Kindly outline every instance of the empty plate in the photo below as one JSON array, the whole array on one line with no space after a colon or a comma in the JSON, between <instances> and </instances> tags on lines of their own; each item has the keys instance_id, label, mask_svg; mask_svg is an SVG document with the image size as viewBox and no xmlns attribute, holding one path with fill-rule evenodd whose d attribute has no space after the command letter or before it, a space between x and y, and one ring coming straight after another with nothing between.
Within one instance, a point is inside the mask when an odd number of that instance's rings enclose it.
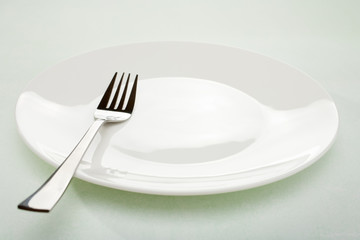
<instances>
[{"instance_id":1,"label":"empty plate","mask_svg":"<svg viewBox=\"0 0 360 240\"><path fill-rule=\"evenodd\" d=\"M132 118L123 124L107 124L100 130L78 168L76 177L94 183L114 188L136 192L169 195L192 195L220 193L251 188L280 180L302 170L316 161L328 150L334 140L338 127L338 114L334 102L322 87L307 75L285 64L261 55L235 48L208 44L180 42L155 42L124 45L98 50L69 59L54 66L33 79L20 96L16 107L16 118L20 134L29 147L40 157L54 166L58 166L71 151L93 121L93 113L105 88L115 72L131 72L140 76L136 103Z\"/></svg>"}]
</instances>

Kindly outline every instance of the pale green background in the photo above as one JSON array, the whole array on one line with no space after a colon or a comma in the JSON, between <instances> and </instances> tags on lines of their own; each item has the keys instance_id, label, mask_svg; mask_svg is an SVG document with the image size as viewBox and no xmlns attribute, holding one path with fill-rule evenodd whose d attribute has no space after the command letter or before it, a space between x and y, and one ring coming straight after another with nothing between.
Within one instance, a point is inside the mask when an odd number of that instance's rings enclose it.
<instances>
[{"instance_id":1,"label":"pale green background","mask_svg":"<svg viewBox=\"0 0 360 240\"><path fill-rule=\"evenodd\" d=\"M340 0L336 1L324 0L289 1L285 0L265 1L222 0L214 1L184 0L180 1L150 0L97 1L83 0L41 1L1 0L0 5L0 27L1 155L1 182L0 239L53 239L208 239L360 239L360 96L360 1ZM127 43L160 40L182 40L223 44L247 49L273 57L301 69L319 81L332 96L338 106L341 122L337 140L329 152L311 167L291 177L276 183L250 190L210 196L182 197L172 197L138 194L106 188L75 179L60 202L50 214L35 213L18 210L16 206L27 195L38 187L52 172L53 168L33 154L24 144L18 135L14 115L17 98L28 82L43 70L69 57L100 48Z\"/></svg>"}]
</instances>

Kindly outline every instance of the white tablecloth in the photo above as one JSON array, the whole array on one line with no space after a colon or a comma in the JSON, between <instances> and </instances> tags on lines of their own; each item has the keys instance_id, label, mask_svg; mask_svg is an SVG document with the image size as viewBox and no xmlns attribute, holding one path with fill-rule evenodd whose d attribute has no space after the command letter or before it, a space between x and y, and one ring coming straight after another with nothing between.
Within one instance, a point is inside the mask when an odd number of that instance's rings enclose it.
<instances>
[{"instance_id":1,"label":"white tablecloth","mask_svg":"<svg viewBox=\"0 0 360 240\"><path fill-rule=\"evenodd\" d=\"M83 0L47 1L6 0L0 2L0 50L1 134L0 143L1 170L0 239L53 239L147 239L309 239L360 239L360 140L360 25L360 1L287 1L281 0L267 1L221 0L167 1L163 0L143 1L87 1ZM261 53L287 63L304 71L317 80L334 98L340 114L340 129L336 142L327 154L316 163L302 172L279 182L249 190L208 196L173 197L140 194L111 189L74 179L64 196L54 210L48 214L22 211L17 209L17 204L40 185L54 169L32 153L18 135L14 114L17 98L28 82L43 70L67 58L97 49L126 43L167 40L204 42L233 46Z\"/></svg>"}]
</instances>

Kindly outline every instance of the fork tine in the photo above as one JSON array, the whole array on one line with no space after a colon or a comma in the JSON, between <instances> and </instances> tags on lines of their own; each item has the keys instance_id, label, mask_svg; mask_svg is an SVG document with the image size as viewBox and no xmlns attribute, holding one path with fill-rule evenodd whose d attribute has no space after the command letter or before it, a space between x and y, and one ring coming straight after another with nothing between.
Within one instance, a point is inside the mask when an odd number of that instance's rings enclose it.
<instances>
[{"instance_id":1,"label":"fork tine","mask_svg":"<svg viewBox=\"0 0 360 240\"><path fill-rule=\"evenodd\" d=\"M130 113L132 113L135 102L136 95L136 91L138 78L138 73L135 78L131 92L129 98L127 105L124 111Z\"/></svg>"},{"instance_id":2,"label":"fork tine","mask_svg":"<svg viewBox=\"0 0 360 240\"><path fill-rule=\"evenodd\" d=\"M110 99L112 90L116 79L117 73L116 71L110 83L101 100L98 106L98 109L105 109L107 106L109 99Z\"/></svg>"},{"instance_id":3,"label":"fork tine","mask_svg":"<svg viewBox=\"0 0 360 240\"><path fill-rule=\"evenodd\" d=\"M124 72L122 75L119 83L114 96L112 101L109 107L109 109L115 109L115 107L118 97L122 83L122 81L124 77L124 73L125 74Z\"/></svg>"},{"instance_id":4,"label":"fork tine","mask_svg":"<svg viewBox=\"0 0 360 240\"><path fill-rule=\"evenodd\" d=\"M117 109L115 110L122 110L123 108L123 107L125 100L126 95L129 81L130 77L130 73L129 72L127 79L123 92L122 97L121 95L121 99Z\"/></svg>"}]
</instances>

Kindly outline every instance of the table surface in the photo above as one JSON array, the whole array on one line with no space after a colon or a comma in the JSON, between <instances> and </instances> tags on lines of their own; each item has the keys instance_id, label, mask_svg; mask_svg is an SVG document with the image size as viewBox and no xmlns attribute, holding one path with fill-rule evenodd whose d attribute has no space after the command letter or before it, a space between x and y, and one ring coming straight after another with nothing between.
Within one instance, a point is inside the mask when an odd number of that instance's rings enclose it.
<instances>
[{"instance_id":1,"label":"table surface","mask_svg":"<svg viewBox=\"0 0 360 240\"><path fill-rule=\"evenodd\" d=\"M168 1L162 0L144 1L87 1L83 0L43 1L4 0L0 2L0 43L1 139L1 197L0 239L179 239L360 239L360 153L359 140L360 98L358 93L360 89L360 2L355 0L333 1L294 1L276 0L270 1L218 0ZM336 143L320 160L300 173L275 183L249 190L208 196L191 196L183 197L150 195L121 191L91 184L75 178L63 198L52 212L48 214L22 211L17 209L17 204L44 181L54 169L30 151L18 135L14 112L17 98L30 80L44 70L67 58L96 49L128 43L167 40L204 42L233 46L267 55L301 69L317 80L332 96L338 108L340 119L340 127Z\"/></svg>"}]
</instances>

